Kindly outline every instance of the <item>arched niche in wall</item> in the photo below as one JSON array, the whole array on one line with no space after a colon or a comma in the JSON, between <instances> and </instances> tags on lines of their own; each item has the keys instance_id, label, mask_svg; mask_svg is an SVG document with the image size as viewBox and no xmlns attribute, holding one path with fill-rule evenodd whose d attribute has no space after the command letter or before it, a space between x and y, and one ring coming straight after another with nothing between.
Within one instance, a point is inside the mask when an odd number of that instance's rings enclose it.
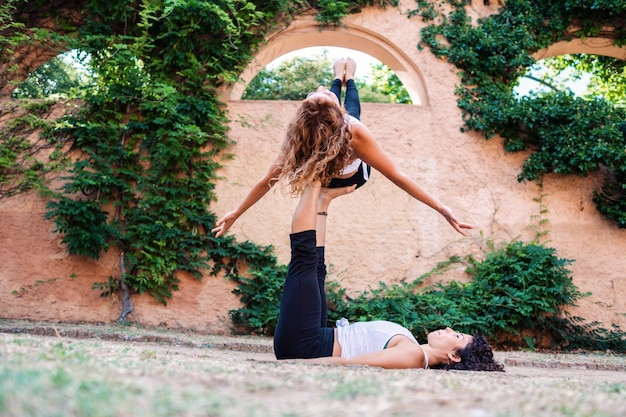
<instances>
[{"instance_id":1,"label":"arched niche in wall","mask_svg":"<svg viewBox=\"0 0 626 417\"><path fill-rule=\"evenodd\" d=\"M601 37L591 37L586 39L577 38L567 41L561 41L553 44L548 47L536 52L533 56L536 60L539 60L555 56L570 54L583 54L607 56L623 60L626 60L626 47L619 47L615 45L613 40L609 37L605 38Z\"/></svg>"},{"instance_id":2,"label":"arched niche in wall","mask_svg":"<svg viewBox=\"0 0 626 417\"><path fill-rule=\"evenodd\" d=\"M422 72L408 56L394 44L380 35L368 29L353 25L345 27L322 27L312 19L302 19L294 22L287 28L270 36L240 77L240 81L224 91L223 98L226 102L240 100L247 86L258 72L275 59L290 52L309 47L341 47L360 51L377 59L389 67L398 77L408 92L412 101L415 105L430 106L426 85Z\"/></svg>"}]
</instances>

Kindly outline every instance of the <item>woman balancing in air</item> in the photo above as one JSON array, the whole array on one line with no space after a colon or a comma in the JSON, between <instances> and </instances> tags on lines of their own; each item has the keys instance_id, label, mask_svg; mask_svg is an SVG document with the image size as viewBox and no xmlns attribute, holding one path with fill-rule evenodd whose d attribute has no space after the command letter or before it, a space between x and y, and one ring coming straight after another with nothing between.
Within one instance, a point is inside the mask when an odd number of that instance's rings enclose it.
<instances>
[{"instance_id":1,"label":"woman balancing in air","mask_svg":"<svg viewBox=\"0 0 626 417\"><path fill-rule=\"evenodd\" d=\"M335 77L330 91L322 86L308 95L302 103L290 124L279 154L263 177L257 181L236 209L227 213L219 220L212 231L218 237L225 233L241 215L264 196L276 182L282 179L289 184L294 195L300 195L313 177L322 183L324 187L329 188L352 186L360 187L369 179L370 166L377 170L408 194L442 214L457 232L466 235L464 229L472 229L471 225L459 222L450 209L444 205L398 168L394 162L380 146L366 126L360 122L360 104L354 78L356 63L350 59L337 61L333 67ZM340 95L342 83L346 83L345 110L340 104Z\"/></svg>"},{"instance_id":2,"label":"woman balancing in air","mask_svg":"<svg viewBox=\"0 0 626 417\"><path fill-rule=\"evenodd\" d=\"M345 319L339 320L337 329L326 327L327 309L324 288L326 269L324 262L326 216L318 216L318 212L326 211L331 200L338 196L354 190L354 186L334 189L322 188L320 181L302 186L302 194L293 217L290 237L291 245L291 259L282 295L279 316L274 338L274 348L277 359L308 359L316 363L369 365L391 369L412 368L435 368L484 371L503 371L503 365L494 361L492 350L483 336L458 333L448 327L428 334L428 344L420 345L408 329L389 321L373 321L348 324Z\"/></svg>"}]
</instances>

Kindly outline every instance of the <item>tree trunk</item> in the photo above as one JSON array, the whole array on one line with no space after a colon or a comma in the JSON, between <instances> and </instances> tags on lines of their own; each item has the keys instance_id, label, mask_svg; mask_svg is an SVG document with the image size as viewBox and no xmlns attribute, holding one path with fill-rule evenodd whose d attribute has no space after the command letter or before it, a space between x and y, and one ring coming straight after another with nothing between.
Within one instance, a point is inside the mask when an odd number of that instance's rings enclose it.
<instances>
[{"instance_id":1,"label":"tree trunk","mask_svg":"<svg viewBox=\"0 0 626 417\"><path fill-rule=\"evenodd\" d=\"M122 306L122 310L117 322L122 322L126 321L127 316L133 311L133 307L130 298L130 291L128 286L125 281L125 273L126 275L124 257L125 259L125 253L123 250L120 254L120 267L121 271L120 286L120 294Z\"/></svg>"}]
</instances>

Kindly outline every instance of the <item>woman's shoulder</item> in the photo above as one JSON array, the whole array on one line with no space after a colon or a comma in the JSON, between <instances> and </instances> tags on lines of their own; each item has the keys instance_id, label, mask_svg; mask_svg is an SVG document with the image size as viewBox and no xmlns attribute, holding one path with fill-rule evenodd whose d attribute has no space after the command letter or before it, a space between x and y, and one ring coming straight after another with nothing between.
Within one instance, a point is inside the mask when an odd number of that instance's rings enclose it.
<instances>
[{"instance_id":1,"label":"woman's shoulder","mask_svg":"<svg viewBox=\"0 0 626 417\"><path fill-rule=\"evenodd\" d=\"M376 141L371 132L363 122L357 121L349 126L352 134L352 142L355 147L359 149L369 149L373 146L376 146Z\"/></svg>"},{"instance_id":2,"label":"woman's shoulder","mask_svg":"<svg viewBox=\"0 0 626 417\"><path fill-rule=\"evenodd\" d=\"M355 121L350 121L349 126L350 126L350 130L353 136L363 137L367 134L367 129L365 125L360 121L356 119L353 120Z\"/></svg>"},{"instance_id":3,"label":"woman's shoulder","mask_svg":"<svg viewBox=\"0 0 626 417\"><path fill-rule=\"evenodd\" d=\"M357 126L363 126L363 124L360 120L353 116L349 115L347 115L347 120L348 124L352 127Z\"/></svg>"},{"instance_id":4,"label":"woman's shoulder","mask_svg":"<svg viewBox=\"0 0 626 417\"><path fill-rule=\"evenodd\" d=\"M390 342L388 349L391 349L411 364L404 367L413 368L428 368L428 359L422 347L406 336L398 334Z\"/></svg>"}]
</instances>

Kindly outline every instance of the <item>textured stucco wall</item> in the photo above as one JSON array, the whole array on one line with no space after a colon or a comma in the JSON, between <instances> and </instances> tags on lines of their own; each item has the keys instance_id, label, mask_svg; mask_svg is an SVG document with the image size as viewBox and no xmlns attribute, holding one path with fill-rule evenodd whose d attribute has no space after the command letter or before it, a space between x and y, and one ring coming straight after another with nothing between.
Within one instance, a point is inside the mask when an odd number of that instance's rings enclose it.
<instances>
[{"instance_id":1,"label":"textured stucco wall","mask_svg":"<svg viewBox=\"0 0 626 417\"><path fill-rule=\"evenodd\" d=\"M348 36L350 24L377 34L381 41L397 47L421 75L427 95L426 106L363 104L362 119L386 151L404 171L451 208L460 219L476 226L467 238L456 233L439 214L409 197L376 171L363 188L334 202L329 209L327 251L331 278L339 280L349 293L357 293L382 281L390 283L416 278L452 255L473 255L480 258L487 241L532 240L542 192L536 184L516 182L525 154L504 154L500 138L487 141L475 133L460 133L461 117L453 91L459 80L454 67L417 48L421 21L407 18L406 12L411 2L402 2L402 8L368 9L347 19ZM114 254L107 254L98 262L67 256L51 221L43 221L45 202L30 193L0 202L0 317L73 321L104 322L114 320L120 312L117 298L101 299L90 285L118 275L118 260ZM601 218L590 198L599 178L580 178L549 175L543 180L549 245L557 249L559 256L576 260L571 266L575 283L582 292L591 291L593 295L582 300L572 312L588 319L626 326L626 232ZM217 186L218 202L211 208L218 216L235 207L258 177L262 175L278 151L286 126L298 106L298 102L230 101L228 107L231 116L230 137L236 141L233 161L224 161L223 180ZM228 310L238 308L238 300L232 293L233 283L207 275L201 282L185 277L166 309L145 295L132 297L136 309L128 318L144 325L194 329L215 334L231 332ZM276 188L235 223L230 232L239 239L274 245L280 261L287 262L289 225L296 201ZM458 268L426 281L467 279L462 269ZM493 11L477 3L471 11L475 16ZM348 39L353 49L360 49L359 39Z\"/></svg>"}]
</instances>

